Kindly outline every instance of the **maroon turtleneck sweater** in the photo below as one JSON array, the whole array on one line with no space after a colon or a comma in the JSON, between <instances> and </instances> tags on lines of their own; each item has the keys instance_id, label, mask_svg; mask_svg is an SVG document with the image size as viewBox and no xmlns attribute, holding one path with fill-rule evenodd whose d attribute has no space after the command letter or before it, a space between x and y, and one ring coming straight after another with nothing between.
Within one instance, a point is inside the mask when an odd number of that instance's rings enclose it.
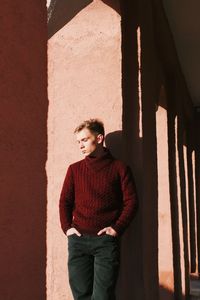
<instances>
[{"instance_id":1,"label":"maroon turtleneck sweater","mask_svg":"<svg viewBox=\"0 0 200 300\"><path fill-rule=\"evenodd\" d=\"M82 160L72 164L68 168L61 192L59 205L61 226L64 233L70 228L73 227L83 234L89 234L96 235L98 231L106 227L110 226L120 235L121 235L132 219L135 213L137 206L136 195L136 191L132 175L130 168L121 161L114 158L108 149L104 147L104 152L102 156L98 157L87 156Z\"/></svg>"}]
</instances>

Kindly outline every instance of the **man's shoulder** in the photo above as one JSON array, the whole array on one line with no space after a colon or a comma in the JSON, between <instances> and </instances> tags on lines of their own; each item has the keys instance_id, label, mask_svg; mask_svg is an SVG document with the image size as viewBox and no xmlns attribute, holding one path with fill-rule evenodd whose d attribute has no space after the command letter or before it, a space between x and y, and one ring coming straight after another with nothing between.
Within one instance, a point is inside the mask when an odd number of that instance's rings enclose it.
<instances>
[{"instance_id":1,"label":"man's shoulder","mask_svg":"<svg viewBox=\"0 0 200 300\"><path fill-rule=\"evenodd\" d=\"M128 166L124 161L120 159L114 158L113 162L115 166L118 170L125 170L129 167Z\"/></svg>"},{"instance_id":2,"label":"man's shoulder","mask_svg":"<svg viewBox=\"0 0 200 300\"><path fill-rule=\"evenodd\" d=\"M84 159L82 159L80 160L70 164L69 167L69 168L76 169L83 165L84 163Z\"/></svg>"}]
</instances>

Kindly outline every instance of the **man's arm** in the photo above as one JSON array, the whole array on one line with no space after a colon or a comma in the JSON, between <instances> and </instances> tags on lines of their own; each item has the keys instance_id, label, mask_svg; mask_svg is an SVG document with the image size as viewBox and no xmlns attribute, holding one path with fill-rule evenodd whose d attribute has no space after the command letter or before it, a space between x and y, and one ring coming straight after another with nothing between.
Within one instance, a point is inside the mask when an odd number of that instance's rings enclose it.
<instances>
[{"instance_id":1,"label":"man's arm","mask_svg":"<svg viewBox=\"0 0 200 300\"><path fill-rule=\"evenodd\" d=\"M59 204L60 221L62 230L66 235L66 231L71 228L72 219L74 202L74 184L73 175L72 171L71 166L69 166L63 185L61 192Z\"/></svg>"},{"instance_id":2,"label":"man's arm","mask_svg":"<svg viewBox=\"0 0 200 300\"><path fill-rule=\"evenodd\" d=\"M120 173L121 182L121 186L123 197L123 205L121 213L115 224L110 225L117 232L120 236L129 224L135 215L138 206L138 202L137 198L136 189L133 177L131 170L129 166L126 166Z\"/></svg>"}]
</instances>

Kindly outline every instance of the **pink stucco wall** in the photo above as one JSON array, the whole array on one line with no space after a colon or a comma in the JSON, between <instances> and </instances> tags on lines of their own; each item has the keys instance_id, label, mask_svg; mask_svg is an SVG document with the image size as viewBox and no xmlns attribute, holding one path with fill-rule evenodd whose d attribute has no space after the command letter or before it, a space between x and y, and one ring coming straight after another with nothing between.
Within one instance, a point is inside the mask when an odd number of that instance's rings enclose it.
<instances>
[{"instance_id":1,"label":"pink stucco wall","mask_svg":"<svg viewBox=\"0 0 200 300\"><path fill-rule=\"evenodd\" d=\"M48 158L46 166L48 180L47 255L47 300L71 300L72 297L68 282L67 269L67 241L60 228L58 210L59 195L67 167L71 162L81 159L72 131L82 120L92 117L99 117L104 121L108 137L114 132L123 136L123 143L115 143L113 149L119 156L125 155L124 159L134 168L140 203L140 211L131 229L127 231L122 242L123 262L117 290L119 299L124 296L128 300L134 298L151 300L157 297L161 300L172 299L175 295L184 299L189 290L188 285L189 272L187 259L188 241L186 224L188 209L184 210L184 201L188 201L186 196L187 190L184 181L187 174L183 169L184 161L182 154L183 141L180 142L180 135L183 135L184 129L177 125L178 117L174 118L174 114L182 114L181 110L175 113L170 105L170 92L164 95L163 79L154 38L154 22L162 20L156 36L162 58L167 70L178 68L173 46L166 49L162 48L165 43L172 44L160 6L156 1L152 1L157 15L153 17L152 4L144 0L133 8L131 1L120 5L123 10L119 11L119 1L105 1L95 0L71 5L67 14L67 7L63 6L65 13L57 13L60 19L56 20L56 12L49 25L48 60L48 94L49 100L48 123ZM179 89L173 89L175 101L180 104ZM189 103L184 97L184 107L191 107ZM160 39L162 32L166 32L166 37ZM186 114L190 114L189 108Z\"/></svg>"},{"instance_id":2,"label":"pink stucco wall","mask_svg":"<svg viewBox=\"0 0 200 300\"><path fill-rule=\"evenodd\" d=\"M74 127L83 120L90 117L99 117L104 121L106 129L106 143L118 157L122 157L133 168L139 197L139 210L135 219L124 235L122 241L122 264L117 290L119 300L141 299L146 300L163 300L187 298L189 291L189 274L199 274L200 241L199 224L200 174L199 147L199 114L192 123L191 107L185 87L177 69L176 56L173 51L172 42L160 9L160 1L140 0L139 5L130 0L120 2L122 10L119 9L119 1L111 0L97 1L83 0L69 1L59 0L58 5L63 5L55 21L56 27L51 22L48 46L48 100L47 96L47 46L46 6L44 2L20 0L12 3L4 1L1 5L1 37L2 41L0 62L1 72L0 91L1 95L0 108L1 147L0 152L2 158L0 186L1 196L0 223L1 230L0 265L0 297L4 300L45 300L72 300L68 283L67 268L67 241L60 228L58 209L59 195L67 167L71 162L81 159L73 133ZM165 84L165 98L162 89Z\"/></svg>"},{"instance_id":3,"label":"pink stucco wall","mask_svg":"<svg viewBox=\"0 0 200 300\"><path fill-rule=\"evenodd\" d=\"M83 158L79 153L73 133L74 128L82 121L91 117L98 117L104 121L106 130L106 134L116 130L121 130L122 122L121 71L121 58L120 17L117 12L107 5L100 1L95 1L89 5L78 13L73 19L51 37L48 44L48 74L49 78L48 85L49 108L48 117L48 156L47 165L48 187L48 210L47 233L47 296L49 300L63 299L68 300L72 299L68 283L67 270L67 240L60 228L58 212L58 205L59 195L67 167L70 163Z\"/></svg>"}]
</instances>

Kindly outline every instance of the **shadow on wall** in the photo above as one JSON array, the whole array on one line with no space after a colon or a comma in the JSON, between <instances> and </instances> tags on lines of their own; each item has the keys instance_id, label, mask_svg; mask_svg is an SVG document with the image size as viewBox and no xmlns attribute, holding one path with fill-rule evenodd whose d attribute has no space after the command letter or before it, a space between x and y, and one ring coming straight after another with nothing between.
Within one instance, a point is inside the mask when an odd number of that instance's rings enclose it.
<instances>
[{"instance_id":1,"label":"shadow on wall","mask_svg":"<svg viewBox=\"0 0 200 300\"><path fill-rule=\"evenodd\" d=\"M122 46L122 93L123 101L122 132L115 132L106 136L106 144L115 156L123 159L132 168L136 183L139 199L139 210L136 217L124 235L122 241L122 265L117 289L118 299L124 299L128 300L137 299L154 300L159 298L163 300L175 297L180 300L182 296L182 287L180 254L180 231L183 230L184 254L186 298L189 292L189 260L187 222L186 189L186 179L183 152L183 146L190 143L184 139L185 132L190 133L189 125L193 119L191 102L178 60L169 26L160 1L156 0L135 0L119 1L106 0L102 1L121 14ZM159 286L158 269L158 188L156 117L156 112L158 105L167 110L168 120L168 135L169 175L173 253L173 264L175 280L174 294ZM82 9L93 1L69 1L67 5L62 1L55 3L55 9L52 13L49 23L49 33L50 37L76 15ZM140 137L140 104L138 92L138 70L138 27L141 34L141 63L142 115L142 134ZM192 253L190 258L193 262L193 271L196 266L193 258L195 254L194 229L192 232L192 220L194 220L194 209L192 203L189 209L191 238L193 242L191 245ZM184 229L180 229L178 221L178 192L177 181L178 173L180 177L181 205L181 216ZM176 136L175 120L176 116L178 120L178 141L177 146L178 150L179 164L176 155ZM194 196L192 190L193 181L189 177L190 199L194 203ZM161 90L164 86L167 95L166 100L162 98ZM191 162L191 152L187 163ZM62 10L59 5L64 5ZM189 170L192 172L192 165Z\"/></svg>"},{"instance_id":2,"label":"shadow on wall","mask_svg":"<svg viewBox=\"0 0 200 300\"><path fill-rule=\"evenodd\" d=\"M120 1L121 15L121 39L122 43L121 47L122 51L122 98L123 102L122 113L122 156L124 161L131 166L134 176L138 194L139 202L139 209L136 216L131 225L124 234L122 241L122 262L120 275L117 289L118 299L125 299L129 300L136 299L144 299L145 296L143 288L144 284L143 267L142 224L143 215L142 192L142 139L139 135L140 130L139 126L140 118L140 108L138 90L138 55L137 34L137 30L139 22L139 10L138 1ZM155 260L153 256L151 260Z\"/></svg>"},{"instance_id":3,"label":"shadow on wall","mask_svg":"<svg viewBox=\"0 0 200 300\"><path fill-rule=\"evenodd\" d=\"M172 234L174 283L174 296L181 300L182 294L182 286L185 286L185 297L189 297L189 262L188 239L188 214L186 200L186 172L184 162L184 146L189 147L188 142L185 138L186 135L191 134L189 127L193 121L193 107L181 69L171 33L169 27L161 2L157 0L148 1L142 0L140 3L140 20L141 32L142 54L142 87L143 129L143 151L144 191L143 202L153 205L154 215L157 219L157 204L153 194L150 202L149 193L151 188L148 184L149 178L153 175L155 182L157 175L157 168L149 165L149 160L151 160L153 155L155 166L157 162L156 153L156 125L155 114L157 105L161 106L167 110L168 126L168 154L169 182L171 213ZM148 232L148 227L154 219L151 219L151 208L149 207L146 215L144 210L142 215L145 220L143 224L144 231L143 236ZM144 281L155 270L145 267L152 265L147 260L143 268L147 270L147 274L144 270ZM143 241L143 248L147 249L151 244L150 240L154 237L152 235L149 241ZM163 85L167 96L165 102L160 92ZM189 212L191 219L190 229L194 216L194 212L191 205ZM184 253L184 266L181 266L180 256ZM183 235L183 250L180 246L180 234ZM180 190L180 209L178 206L179 188ZM181 229L178 217L181 218L183 226ZM148 285L150 290L153 283L156 290L155 281ZM191 189L194 181L188 180ZM194 202L192 191L190 195L190 200ZM191 237L194 243L194 231L191 230L192 235ZM185 282L182 282L182 276L183 268L185 272L183 277ZM145 255L143 252L144 259L148 256L148 250ZM149 156L148 150L151 148L152 152ZM178 152L178 159L176 156L176 148ZM156 197L156 182L154 185ZM153 299L153 294L152 295L147 299ZM177 117L177 129L175 123ZM193 249L192 256L194 253L194 244ZM176 185L180 182L180 186ZM156 238L154 245L156 246ZM147 189L145 186L146 181ZM193 263L193 269L195 268Z\"/></svg>"},{"instance_id":4,"label":"shadow on wall","mask_svg":"<svg viewBox=\"0 0 200 300\"><path fill-rule=\"evenodd\" d=\"M158 105L166 109L168 117L168 143L169 165L169 178L171 213L174 279L175 278L174 297L182 298L182 286L185 286L185 297L189 297L189 273L188 226L186 196L186 174L183 147L189 148L188 142L185 138L186 133L191 134L189 127L193 121L193 107L178 59L174 43L164 11L160 1L155 0L149 1L121 1L122 33L122 84L123 106L123 129L122 133L123 157L132 168L135 176L139 193L140 207L139 213L132 225L133 227L128 229L123 242L124 260L128 257L132 258L122 264L122 268L120 282L119 299L158 299L159 290L158 269L158 214L157 147L156 125L156 111ZM139 118L138 75L137 30L139 26L141 37L142 115L142 138L139 137ZM190 237L193 241L193 251L191 255L191 261L196 255L194 249L194 229L192 232L192 223L194 219L194 211L191 204L189 211L190 217L190 230L192 234ZM163 85L168 99L163 99L161 92ZM178 192L179 187L181 204L178 211ZM180 248L180 234L183 235L183 249ZM184 266L181 266L180 257L184 253ZM183 228L181 228L178 219L179 213L182 220ZM189 182L191 190L193 183L190 178ZM190 201L195 202L191 192ZM185 271L182 282L182 267ZM175 120L177 116L177 130L175 126ZM178 160L175 154L177 146ZM176 185L180 179L180 187ZM128 276L123 276L123 270ZM177 133L177 142L174 138ZM133 270L138 270L134 275Z\"/></svg>"},{"instance_id":5,"label":"shadow on wall","mask_svg":"<svg viewBox=\"0 0 200 300\"><path fill-rule=\"evenodd\" d=\"M139 111L138 88L138 71L137 42L138 10L136 1L127 1L126 7L122 3L122 82L123 104L123 133L119 132L112 133L106 137L106 144L115 156L124 160L132 167L139 193L141 195L141 160L142 156L141 145L141 140L139 137ZM133 223L126 232L122 242L122 258L121 273L118 286L118 295L119 299L143 299L142 262L141 250L142 236L141 211L140 209ZM48 24L49 32L49 38L69 21L82 9L92 1L80 1L76 2L68 1L67 5L62 1L56 3ZM120 13L120 1L104 0L103 2L108 5L113 9ZM134 9L131 8L134 2Z\"/></svg>"},{"instance_id":6,"label":"shadow on wall","mask_svg":"<svg viewBox=\"0 0 200 300\"><path fill-rule=\"evenodd\" d=\"M138 211L132 223L127 229L124 234L121 240L121 260L120 273L118 281L116 293L117 295L117 299L124 299L128 300L137 299L143 299L142 290L142 266L141 268L142 259L141 252L142 254L141 243L141 239L140 234L139 225L141 225L141 218L138 216L142 213ZM113 155L117 158L126 161L130 166L130 162L128 158L125 159L124 154L122 151L123 147L123 135L122 131L115 131L117 132L112 132L105 136L105 141L106 147L108 147ZM134 171L134 179L140 182Z\"/></svg>"},{"instance_id":7,"label":"shadow on wall","mask_svg":"<svg viewBox=\"0 0 200 300\"><path fill-rule=\"evenodd\" d=\"M50 38L58 31L62 28L77 14L84 8L93 1L91 0L75 0L77 1L71 0L60 0L52 0L50 5L48 9L48 37Z\"/></svg>"},{"instance_id":8,"label":"shadow on wall","mask_svg":"<svg viewBox=\"0 0 200 300\"><path fill-rule=\"evenodd\" d=\"M66 25L76 15L83 9L88 5L94 1L92 0L68 0L66 4L66 0L51 0L50 7L49 5L48 12L48 38L50 38L58 31ZM115 10L120 14L120 8L119 1L113 0L105 0L101 2L103 2L111 7Z\"/></svg>"},{"instance_id":9,"label":"shadow on wall","mask_svg":"<svg viewBox=\"0 0 200 300\"><path fill-rule=\"evenodd\" d=\"M159 298L157 299L168 300L172 300L176 299L174 297L174 293L171 291L167 289L162 286L160 286L159 289ZM183 297L179 298L182 299L182 298Z\"/></svg>"},{"instance_id":10,"label":"shadow on wall","mask_svg":"<svg viewBox=\"0 0 200 300\"><path fill-rule=\"evenodd\" d=\"M175 279L175 295L180 298L182 294L181 281L180 246L180 237L177 231L182 232L183 240L184 270L185 268L184 279L185 293L186 299L189 295L190 290L189 283L189 276L190 272L195 272L197 267L196 262L195 228L194 223L195 218L194 203L194 185L193 176L192 153L194 149L192 138L194 130L194 115L193 106L181 68L178 58L171 32L170 33L168 22L164 14L164 10L160 1L153 0L155 27L156 42L158 53L162 66L165 77L165 85L167 97L168 131L168 145L169 167L170 200L171 206L173 250L174 275ZM178 189L180 189L180 216L183 226L179 229L178 218ZM184 147L187 147L187 158L184 158ZM177 186L177 179L179 173L180 186ZM187 192L186 181L188 181L188 195ZM176 156L176 147L178 152L178 159ZM189 200L189 204L187 208L187 196ZM186 171L185 164L188 169L188 175ZM176 129L175 121L178 124ZM189 224L189 233L188 231Z\"/></svg>"},{"instance_id":11,"label":"shadow on wall","mask_svg":"<svg viewBox=\"0 0 200 300\"><path fill-rule=\"evenodd\" d=\"M0 217L0 264L1 268L0 275L0 298L6 300L10 299L21 300L46 299L46 200L47 180L45 170L47 155L47 112L48 108L47 89L47 59L46 8L45 1L38 2L22 0L18 3L12 2L5 2L1 4L1 41L2 39L0 66L1 71L0 94L0 109L1 147L0 154L1 158L0 179L1 202Z\"/></svg>"}]
</instances>

